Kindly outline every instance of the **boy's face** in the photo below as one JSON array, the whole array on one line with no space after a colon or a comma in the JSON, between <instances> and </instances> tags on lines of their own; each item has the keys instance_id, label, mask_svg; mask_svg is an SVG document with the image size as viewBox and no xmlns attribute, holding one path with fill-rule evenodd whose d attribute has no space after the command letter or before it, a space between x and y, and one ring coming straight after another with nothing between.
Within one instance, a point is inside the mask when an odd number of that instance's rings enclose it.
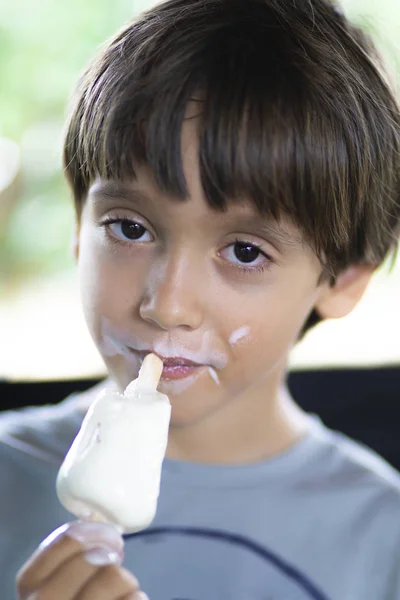
<instances>
[{"instance_id":1,"label":"boy's face","mask_svg":"<svg viewBox=\"0 0 400 600\"><path fill-rule=\"evenodd\" d=\"M227 418L234 412L250 410L274 397L285 369L288 353L321 292L318 282L321 271L320 262L308 246L302 242L300 232L290 223L273 224L261 219L249 203L229 204L226 212L216 212L207 205L200 183L197 161L197 138L194 120L185 122L182 139L182 154L190 198L185 203L162 195L145 167L139 169L137 181L114 182L98 180L91 186L80 221L77 250L84 310L91 333L112 377L122 390L137 375L141 360L148 351L154 351L168 360L159 389L167 394L172 402L172 425L192 424L218 414Z\"/></svg>"}]
</instances>

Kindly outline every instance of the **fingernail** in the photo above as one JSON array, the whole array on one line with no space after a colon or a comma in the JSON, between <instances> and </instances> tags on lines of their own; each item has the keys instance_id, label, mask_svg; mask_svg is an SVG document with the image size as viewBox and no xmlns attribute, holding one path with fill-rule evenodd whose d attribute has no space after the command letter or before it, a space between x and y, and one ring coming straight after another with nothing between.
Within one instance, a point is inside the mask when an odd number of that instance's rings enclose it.
<instances>
[{"instance_id":1,"label":"fingernail","mask_svg":"<svg viewBox=\"0 0 400 600\"><path fill-rule=\"evenodd\" d=\"M92 565L100 566L112 564L121 564L121 558L118 552L102 547L94 547L84 552L84 557L87 562Z\"/></svg>"},{"instance_id":2,"label":"fingernail","mask_svg":"<svg viewBox=\"0 0 400 600\"><path fill-rule=\"evenodd\" d=\"M86 521L76 521L71 523L66 531L67 535L78 541L89 548L95 546L103 547L105 546L120 553L123 550L124 544L123 538L119 533L116 528L108 524L98 522Z\"/></svg>"},{"instance_id":3,"label":"fingernail","mask_svg":"<svg viewBox=\"0 0 400 600\"><path fill-rule=\"evenodd\" d=\"M44 549L47 547L68 530L69 524L66 524L61 526L48 535L40 544L39 547L40 550Z\"/></svg>"}]
</instances>

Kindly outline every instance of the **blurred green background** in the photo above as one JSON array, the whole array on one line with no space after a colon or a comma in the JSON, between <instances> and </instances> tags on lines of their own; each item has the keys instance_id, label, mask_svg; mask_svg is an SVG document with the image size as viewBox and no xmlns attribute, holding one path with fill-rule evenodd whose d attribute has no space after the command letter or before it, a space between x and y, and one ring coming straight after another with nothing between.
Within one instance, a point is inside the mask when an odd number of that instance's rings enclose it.
<instances>
[{"instance_id":1,"label":"blurred green background","mask_svg":"<svg viewBox=\"0 0 400 600\"><path fill-rule=\"evenodd\" d=\"M72 203L61 171L61 147L64 116L69 96L78 77L89 59L103 42L136 13L153 3L143 0L136 2L129 0L65 0L12 0L0 2L0 279L0 323L9 322L9 316L4 316L8 306L14 306L16 298L30 281L37 281L74 270L69 250L69 242L73 221ZM394 80L400 71L400 0L345 0L342 4L350 18L372 33L385 55ZM396 267L394 276L400 283L400 269ZM0 359L0 376L2 371L2 363ZM26 312L28 304L21 310Z\"/></svg>"},{"instance_id":2,"label":"blurred green background","mask_svg":"<svg viewBox=\"0 0 400 600\"><path fill-rule=\"evenodd\" d=\"M0 258L4 284L20 278L70 267L68 249L72 213L60 166L60 153L64 116L67 100L79 74L98 46L131 16L133 9L132 2L127 0L84 0L67 0L63 3L52 0L18 0L0 3L0 135L17 143L20 151L20 173L6 215L4 209L2 216Z\"/></svg>"},{"instance_id":3,"label":"blurred green background","mask_svg":"<svg viewBox=\"0 0 400 600\"><path fill-rule=\"evenodd\" d=\"M66 102L79 74L98 46L137 11L152 3L123 0L66 0L59 2L52 0L19 0L0 3L0 135L17 143L21 153L21 171L12 202L3 218L0 258L3 276L9 280L70 267L68 248L72 216L68 193L62 177L60 165L60 151ZM400 52L396 47L396 38L400 41L400 2L396 0L376 1L348 0L343 3L351 17L373 32L383 46L390 61L392 71L400 66Z\"/></svg>"}]
</instances>

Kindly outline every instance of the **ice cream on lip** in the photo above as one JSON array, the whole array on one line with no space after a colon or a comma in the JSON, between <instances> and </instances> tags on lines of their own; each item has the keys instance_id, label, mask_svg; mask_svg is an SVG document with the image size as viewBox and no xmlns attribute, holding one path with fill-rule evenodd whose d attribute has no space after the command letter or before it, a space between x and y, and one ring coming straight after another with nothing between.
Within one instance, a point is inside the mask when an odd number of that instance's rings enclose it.
<instances>
[{"instance_id":1,"label":"ice cream on lip","mask_svg":"<svg viewBox=\"0 0 400 600\"><path fill-rule=\"evenodd\" d=\"M206 364L205 364L191 360L183 356L179 356L167 357L158 355L156 352L153 352L154 355L159 356L163 363L163 370L161 376L161 382L177 380L192 376L197 373L198 373L200 368L211 368ZM144 352L138 352L135 350L131 350L137 353L142 360L146 353Z\"/></svg>"},{"instance_id":2,"label":"ice cream on lip","mask_svg":"<svg viewBox=\"0 0 400 600\"><path fill-rule=\"evenodd\" d=\"M129 361L137 361L140 366L142 358L150 352L162 358L165 365L172 364L173 359L184 361L195 363L199 366L204 366L219 370L225 367L228 361L228 357L224 352L216 351L213 346L213 337L210 331L204 333L195 350L185 343L169 335L158 340L146 341L137 335L123 331L110 322L109 318L103 317L101 321L101 334L102 340L100 350L104 356L123 355Z\"/></svg>"}]
</instances>

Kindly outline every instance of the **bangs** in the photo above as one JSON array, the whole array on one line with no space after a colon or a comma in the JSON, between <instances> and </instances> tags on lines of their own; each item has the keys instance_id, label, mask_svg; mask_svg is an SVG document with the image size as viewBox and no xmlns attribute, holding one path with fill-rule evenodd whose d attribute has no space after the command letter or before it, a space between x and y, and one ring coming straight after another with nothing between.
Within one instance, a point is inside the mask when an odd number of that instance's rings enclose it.
<instances>
[{"instance_id":1,"label":"bangs","mask_svg":"<svg viewBox=\"0 0 400 600\"><path fill-rule=\"evenodd\" d=\"M91 182L97 177L119 180L136 177L135 167L147 165L161 191L181 201L188 199L188 188L184 176L181 151L182 129L186 119L195 117L199 143L199 169L203 190L210 207L223 212L230 202L251 201L262 216L276 220L286 218L294 222L322 261L327 260L333 272L349 260L351 239L353 261L366 255L361 208L371 182L364 174L372 171L366 166L376 159L368 153L374 133L366 129L366 111L337 68L337 63L319 47L306 49L274 11L265 19L266 6L262 6L262 18L240 18L240 8L212 29L209 14L204 16L205 26L201 26L201 14L193 15L197 28L181 27L176 16L176 28L160 27L157 34L151 35L152 27L157 28L151 10L140 22L121 33L89 69L81 82L65 147L66 174L77 196L83 201ZM157 19L174 3L158 6ZM323 63L323 77L318 71Z\"/></svg>"}]
</instances>

